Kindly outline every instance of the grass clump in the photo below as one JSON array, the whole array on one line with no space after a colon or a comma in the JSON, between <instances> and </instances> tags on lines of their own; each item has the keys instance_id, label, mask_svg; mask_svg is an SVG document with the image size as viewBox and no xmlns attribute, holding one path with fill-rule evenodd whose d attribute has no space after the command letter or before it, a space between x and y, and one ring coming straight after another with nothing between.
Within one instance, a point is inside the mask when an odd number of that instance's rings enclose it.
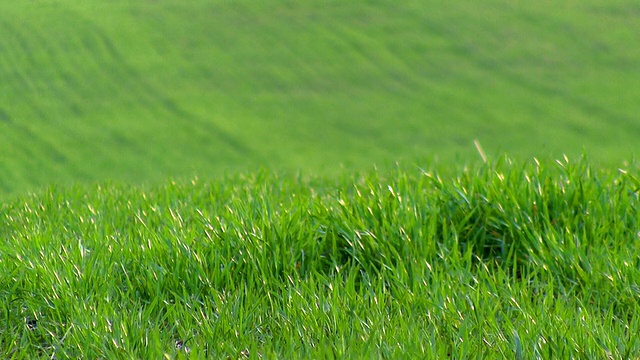
<instances>
[{"instance_id":1,"label":"grass clump","mask_svg":"<svg viewBox=\"0 0 640 360\"><path fill-rule=\"evenodd\" d=\"M589 161L519 162L505 159L453 169L435 165L422 169L398 166L395 170L354 175L332 180L261 172L215 181L169 182L162 186L141 188L106 185L56 189L4 203L0 209L0 297L4 306L0 323L0 353L3 357L94 358L321 358L406 357L627 358L640 356L639 280L640 226L638 168L615 172L591 168Z\"/></svg>"}]
</instances>

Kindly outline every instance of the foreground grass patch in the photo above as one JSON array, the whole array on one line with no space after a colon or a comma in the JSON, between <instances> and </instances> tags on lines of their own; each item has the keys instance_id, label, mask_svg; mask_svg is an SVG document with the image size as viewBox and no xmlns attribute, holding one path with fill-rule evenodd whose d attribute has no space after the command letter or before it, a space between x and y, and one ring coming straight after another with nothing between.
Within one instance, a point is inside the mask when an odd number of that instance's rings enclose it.
<instances>
[{"instance_id":1,"label":"foreground grass patch","mask_svg":"<svg viewBox=\"0 0 640 360\"><path fill-rule=\"evenodd\" d=\"M261 172L211 182L171 183L148 189L107 185L84 188L53 188L43 193L3 204L0 210L0 297L4 306L0 320L0 353L2 357L111 358L237 358L454 357L578 358L633 357L640 356L640 286L640 221L637 171L604 171L592 169L587 161L532 162L522 163L506 159L457 169L400 167L393 171L345 177L337 181Z\"/></svg>"}]
</instances>

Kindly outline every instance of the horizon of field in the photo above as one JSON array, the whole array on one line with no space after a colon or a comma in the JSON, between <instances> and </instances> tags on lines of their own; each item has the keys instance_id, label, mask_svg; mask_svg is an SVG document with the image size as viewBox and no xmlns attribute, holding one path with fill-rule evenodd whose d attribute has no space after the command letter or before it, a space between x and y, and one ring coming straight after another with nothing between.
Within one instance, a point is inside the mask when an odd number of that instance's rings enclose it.
<instances>
[{"instance_id":1,"label":"horizon of field","mask_svg":"<svg viewBox=\"0 0 640 360\"><path fill-rule=\"evenodd\" d=\"M0 196L18 194L56 183L80 183L110 180L137 183L160 181L168 177L206 176L261 167L335 175L343 168L360 170L400 161L464 161L477 156L473 141L478 139L487 153L507 152L516 157L576 155L585 150L593 162L614 167L633 156L639 136L640 50L638 7L632 1L563 3L543 2L514 4L503 0L427 4L418 1L324 2L265 1L259 4L237 1L78 2L62 0L42 2L6 2L0 15L0 95Z\"/></svg>"}]
</instances>

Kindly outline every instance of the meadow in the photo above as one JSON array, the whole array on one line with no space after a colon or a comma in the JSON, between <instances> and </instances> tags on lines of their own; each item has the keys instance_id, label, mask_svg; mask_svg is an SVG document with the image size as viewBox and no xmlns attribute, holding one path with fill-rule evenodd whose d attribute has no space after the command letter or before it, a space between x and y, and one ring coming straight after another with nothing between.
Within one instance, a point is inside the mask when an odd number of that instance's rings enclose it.
<instances>
[{"instance_id":1,"label":"meadow","mask_svg":"<svg viewBox=\"0 0 640 360\"><path fill-rule=\"evenodd\" d=\"M37 195L4 204L1 209L0 292L4 306L0 322L0 354L5 358L431 358L559 358L568 359L637 358L640 354L640 258L640 179L637 174L596 170L585 160L522 164L502 157L496 161L459 169L405 168L327 179L261 172L214 181L171 182L152 188L107 185L50 189Z\"/></svg>"},{"instance_id":2,"label":"meadow","mask_svg":"<svg viewBox=\"0 0 640 360\"><path fill-rule=\"evenodd\" d=\"M503 0L434 2L239 0L147 1L43 0L0 3L0 339L0 358L270 359L275 358L442 358L591 359L640 357L640 163L635 159L640 131L640 38L639 7L632 1L508 2Z\"/></svg>"},{"instance_id":3,"label":"meadow","mask_svg":"<svg viewBox=\"0 0 640 360\"><path fill-rule=\"evenodd\" d=\"M615 167L633 155L640 132L637 80L640 76L640 26L635 20L638 10L634 1L528 2L512 4L503 0L425 4L421 1L287 1L167 0L134 2L122 0L108 1L3 1L0 17L0 155L0 196L36 191L54 182L61 184L89 183L108 179L132 184L161 182L169 177L213 176L264 167L274 169L338 175L344 170L368 170L401 161L434 160L460 163L477 156L472 142L477 139L490 154L507 152L514 158L577 156L586 150L594 163Z\"/></svg>"}]
</instances>

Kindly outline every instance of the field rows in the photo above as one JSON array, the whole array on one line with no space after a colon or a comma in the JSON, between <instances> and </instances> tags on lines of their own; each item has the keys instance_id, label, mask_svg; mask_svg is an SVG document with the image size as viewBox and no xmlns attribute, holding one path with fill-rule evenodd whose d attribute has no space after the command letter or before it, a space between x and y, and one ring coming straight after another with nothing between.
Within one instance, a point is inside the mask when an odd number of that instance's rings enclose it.
<instances>
[{"instance_id":1,"label":"field rows","mask_svg":"<svg viewBox=\"0 0 640 360\"><path fill-rule=\"evenodd\" d=\"M260 166L337 174L342 166L357 169L422 158L450 161L476 157L473 141L478 139L489 153L506 151L515 156L557 157L565 153L575 157L585 148L595 162L618 166L633 155L640 131L637 77L640 62L632 2L603 5L592 2L557 7L544 3L514 5L497 0L474 4L452 3L429 7L415 0L396 5L385 1L357 4L266 2L260 6L220 1L198 1L188 4L167 0L158 3L96 2L5 5L0 20L2 60L0 64L0 148L1 192L7 194L37 188L53 182L93 181L106 178L137 183L174 176L213 175Z\"/></svg>"}]
</instances>

